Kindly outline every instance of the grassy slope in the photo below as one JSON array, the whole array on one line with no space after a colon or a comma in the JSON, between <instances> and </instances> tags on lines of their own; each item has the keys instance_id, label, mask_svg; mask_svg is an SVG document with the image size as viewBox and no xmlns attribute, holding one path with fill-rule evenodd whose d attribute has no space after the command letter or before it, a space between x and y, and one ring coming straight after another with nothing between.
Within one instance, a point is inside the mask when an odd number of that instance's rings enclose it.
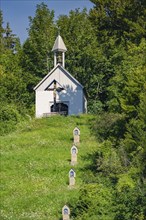
<instances>
[{"instance_id":1,"label":"grassy slope","mask_svg":"<svg viewBox=\"0 0 146 220\"><path fill-rule=\"evenodd\" d=\"M90 120L94 120L92 116L85 115L78 117L63 117L59 116L43 119L34 120L22 126L17 132L0 138L1 140L1 186L1 220L7 219L18 220L24 219L47 220L45 219L53 220L57 220L61 218L61 213L62 207L66 204L72 204L77 202L79 195L79 190L83 181L82 177L84 174L82 170L90 161L84 159L84 156L89 153L93 152L98 148L98 144L93 136L91 136L90 129ZM72 132L75 126L79 127L81 131L81 142L79 147L78 164L74 168L76 172L76 185L74 189L69 189L68 184L68 173L71 168L70 161L70 149L73 143L72 136Z\"/></svg>"}]
</instances>

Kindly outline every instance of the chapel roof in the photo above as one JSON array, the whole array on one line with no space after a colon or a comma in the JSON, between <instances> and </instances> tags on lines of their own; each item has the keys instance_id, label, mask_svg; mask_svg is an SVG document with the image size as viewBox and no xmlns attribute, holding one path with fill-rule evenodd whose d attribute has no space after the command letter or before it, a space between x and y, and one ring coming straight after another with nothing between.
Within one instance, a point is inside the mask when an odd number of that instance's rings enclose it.
<instances>
[{"instance_id":1,"label":"chapel roof","mask_svg":"<svg viewBox=\"0 0 146 220\"><path fill-rule=\"evenodd\" d=\"M43 82L44 84L44 80L45 82L52 73L53 75L53 73L56 69L61 68L59 69L65 73L63 74L67 74L65 75L72 80L72 81L78 85L83 89L83 87L70 73L64 68L59 64L58 64L43 78L34 88L34 90L37 90L42 84Z\"/></svg>"}]
</instances>

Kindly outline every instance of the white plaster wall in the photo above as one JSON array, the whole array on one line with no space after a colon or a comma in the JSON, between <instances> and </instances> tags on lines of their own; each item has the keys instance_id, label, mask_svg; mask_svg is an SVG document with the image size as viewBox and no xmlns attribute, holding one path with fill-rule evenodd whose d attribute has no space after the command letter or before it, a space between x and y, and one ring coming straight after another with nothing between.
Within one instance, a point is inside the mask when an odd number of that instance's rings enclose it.
<instances>
[{"instance_id":1,"label":"white plaster wall","mask_svg":"<svg viewBox=\"0 0 146 220\"><path fill-rule=\"evenodd\" d=\"M82 92L81 88L80 90L71 91L73 90L67 89L65 94L63 93L59 95L59 100L65 101L69 101L69 115L83 113L83 103Z\"/></svg>"},{"instance_id":2,"label":"white plaster wall","mask_svg":"<svg viewBox=\"0 0 146 220\"><path fill-rule=\"evenodd\" d=\"M56 96L56 101L58 102L62 102L68 105L69 109L69 115L74 115L79 114L84 112L83 105L83 97L82 90L73 91L75 92L69 90L64 93L63 92L59 93L60 94ZM50 109L52 104L53 104L53 92L51 91L40 91L36 92L36 118L43 117L44 112L45 113L50 113Z\"/></svg>"},{"instance_id":3,"label":"white plaster wall","mask_svg":"<svg viewBox=\"0 0 146 220\"><path fill-rule=\"evenodd\" d=\"M36 90L36 106L35 104L36 108L36 117L38 118L43 116L43 113L49 113L50 111L49 112L50 108L50 100L53 100L53 92L50 92L50 93L47 91L39 91L37 92Z\"/></svg>"},{"instance_id":4,"label":"white plaster wall","mask_svg":"<svg viewBox=\"0 0 146 220\"><path fill-rule=\"evenodd\" d=\"M44 112L45 113L50 113L50 108L54 101L53 98L53 91L44 91L52 82L54 79L65 89L57 94L56 97L56 101L59 102L63 102L63 103L68 105L69 109L68 110L69 115L76 115L82 113L84 113L85 109L84 98L83 90L81 86L69 76L65 74L67 73L58 67L40 86L36 89L36 118L43 117Z\"/></svg>"}]
</instances>

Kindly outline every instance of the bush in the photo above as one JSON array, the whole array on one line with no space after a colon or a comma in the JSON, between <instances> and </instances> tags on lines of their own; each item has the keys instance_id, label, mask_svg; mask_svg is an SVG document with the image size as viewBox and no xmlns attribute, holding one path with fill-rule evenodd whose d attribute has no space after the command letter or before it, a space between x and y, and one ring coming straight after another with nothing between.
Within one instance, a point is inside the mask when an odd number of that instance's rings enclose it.
<instances>
[{"instance_id":1,"label":"bush","mask_svg":"<svg viewBox=\"0 0 146 220\"><path fill-rule=\"evenodd\" d=\"M11 104L7 105L9 104L5 104L1 107L0 112L0 135L2 135L6 134L15 129L17 123L20 121L21 117L18 111L16 106Z\"/></svg>"},{"instance_id":2,"label":"bush","mask_svg":"<svg viewBox=\"0 0 146 220\"><path fill-rule=\"evenodd\" d=\"M103 110L103 104L99 101L93 101L93 99L91 103L89 100L88 107L88 113L91 114L98 114L102 112Z\"/></svg>"},{"instance_id":3,"label":"bush","mask_svg":"<svg viewBox=\"0 0 146 220\"><path fill-rule=\"evenodd\" d=\"M106 140L110 138L111 139L117 140L118 139L123 138L123 136L125 132L125 116L121 114L116 113L104 113L99 115L98 115L93 126L93 131L96 135L98 139L99 140L101 141Z\"/></svg>"}]
</instances>

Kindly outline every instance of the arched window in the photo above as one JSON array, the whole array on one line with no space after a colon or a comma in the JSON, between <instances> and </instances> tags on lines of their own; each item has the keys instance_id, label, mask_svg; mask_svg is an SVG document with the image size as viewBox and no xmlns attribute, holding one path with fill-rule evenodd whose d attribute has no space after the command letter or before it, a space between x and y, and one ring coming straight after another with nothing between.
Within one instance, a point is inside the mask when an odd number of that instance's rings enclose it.
<instances>
[{"instance_id":1,"label":"arched window","mask_svg":"<svg viewBox=\"0 0 146 220\"><path fill-rule=\"evenodd\" d=\"M72 154L76 154L76 148L72 148Z\"/></svg>"},{"instance_id":2,"label":"arched window","mask_svg":"<svg viewBox=\"0 0 146 220\"><path fill-rule=\"evenodd\" d=\"M74 135L79 135L79 131L77 129L75 130L74 131Z\"/></svg>"},{"instance_id":3,"label":"arched window","mask_svg":"<svg viewBox=\"0 0 146 220\"><path fill-rule=\"evenodd\" d=\"M68 215L68 209L66 207L64 210L64 214L67 215Z\"/></svg>"},{"instance_id":4,"label":"arched window","mask_svg":"<svg viewBox=\"0 0 146 220\"><path fill-rule=\"evenodd\" d=\"M74 177L74 172L75 171L71 170L70 175L70 177Z\"/></svg>"}]
</instances>

